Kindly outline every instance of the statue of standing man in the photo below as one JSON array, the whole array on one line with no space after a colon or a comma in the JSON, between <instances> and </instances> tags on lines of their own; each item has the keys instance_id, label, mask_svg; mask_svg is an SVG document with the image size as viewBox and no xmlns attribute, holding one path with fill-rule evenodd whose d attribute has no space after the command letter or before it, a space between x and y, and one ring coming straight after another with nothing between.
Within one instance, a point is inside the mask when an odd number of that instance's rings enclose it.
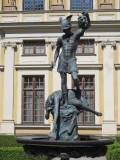
<instances>
[{"instance_id":1,"label":"statue of standing man","mask_svg":"<svg viewBox=\"0 0 120 160\"><path fill-rule=\"evenodd\" d=\"M61 79L61 87L63 98L63 103L67 105L68 104L67 89L67 73L70 74L71 74L73 80L76 87L76 89L80 96L81 98L81 91L79 86L78 71L77 65L76 62L76 52L79 40L84 34L85 30L89 28L90 26L90 19L88 13L83 12L81 17L80 15L78 18L78 25L79 29L73 33L71 31L71 21L72 15L69 16L65 19L60 18L59 20L61 25L61 29L63 30L64 34L60 37L57 39L55 55L54 54L54 59L51 65L52 70L56 64L56 62L59 56L59 58L58 69L56 70L60 73ZM62 47L62 51L60 55L60 50Z\"/></svg>"}]
</instances>

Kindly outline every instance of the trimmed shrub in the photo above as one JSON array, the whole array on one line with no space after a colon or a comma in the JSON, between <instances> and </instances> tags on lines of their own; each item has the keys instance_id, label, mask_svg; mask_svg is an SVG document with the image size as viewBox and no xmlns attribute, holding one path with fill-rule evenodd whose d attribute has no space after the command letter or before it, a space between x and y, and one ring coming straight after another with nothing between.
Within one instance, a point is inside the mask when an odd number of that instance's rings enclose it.
<instances>
[{"instance_id":1,"label":"trimmed shrub","mask_svg":"<svg viewBox=\"0 0 120 160\"><path fill-rule=\"evenodd\" d=\"M22 147L2 147L4 148L0 148L0 160L51 160L46 156L36 156L30 155L25 153Z\"/></svg>"},{"instance_id":2,"label":"trimmed shrub","mask_svg":"<svg viewBox=\"0 0 120 160\"><path fill-rule=\"evenodd\" d=\"M23 146L19 143L17 143L15 135L0 135L0 147L20 147Z\"/></svg>"},{"instance_id":3,"label":"trimmed shrub","mask_svg":"<svg viewBox=\"0 0 120 160\"><path fill-rule=\"evenodd\" d=\"M111 159L113 156L116 157L116 155L118 156L119 155L120 158L120 143L116 142L114 144L106 146L108 147L108 150L106 154L106 158L107 158L107 160L113 160L113 159ZM114 159L114 160L118 160L118 159ZM115 155L115 154L117 154ZM120 159L119 159L120 160Z\"/></svg>"},{"instance_id":4,"label":"trimmed shrub","mask_svg":"<svg viewBox=\"0 0 120 160\"><path fill-rule=\"evenodd\" d=\"M117 148L113 149L110 155L109 160L120 160L120 148Z\"/></svg>"}]
</instances>

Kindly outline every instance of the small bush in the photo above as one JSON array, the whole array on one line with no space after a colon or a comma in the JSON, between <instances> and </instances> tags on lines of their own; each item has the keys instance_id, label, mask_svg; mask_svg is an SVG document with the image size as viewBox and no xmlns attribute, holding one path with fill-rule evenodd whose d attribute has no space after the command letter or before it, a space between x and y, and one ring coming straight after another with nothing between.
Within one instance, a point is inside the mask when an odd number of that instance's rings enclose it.
<instances>
[{"instance_id":1,"label":"small bush","mask_svg":"<svg viewBox=\"0 0 120 160\"><path fill-rule=\"evenodd\" d=\"M117 148L113 149L110 155L109 160L120 160L120 148Z\"/></svg>"},{"instance_id":2,"label":"small bush","mask_svg":"<svg viewBox=\"0 0 120 160\"><path fill-rule=\"evenodd\" d=\"M120 151L120 143L116 142L114 144L106 146L108 147L108 150L106 154L106 158L107 158L107 160L113 160L113 159L110 158L113 157L113 153L114 153L114 157L115 157L115 154L119 155L120 158L120 152L118 152L118 150ZM114 159L114 160L118 160L118 159ZM117 151L117 152L116 152Z\"/></svg>"},{"instance_id":3,"label":"small bush","mask_svg":"<svg viewBox=\"0 0 120 160\"><path fill-rule=\"evenodd\" d=\"M17 143L15 135L0 135L0 147L20 147L23 146L19 143Z\"/></svg>"},{"instance_id":4,"label":"small bush","mask_svg":"<svg viewBox=\"0 0 120 160\"><path fill-rule=\"evenodd\" d=\"M30 155L25 153L22 147L2 147L4 148L0 148L0 160L48 160L50 159L46 156L36 156Z\"/></svg>"}]
</instances>

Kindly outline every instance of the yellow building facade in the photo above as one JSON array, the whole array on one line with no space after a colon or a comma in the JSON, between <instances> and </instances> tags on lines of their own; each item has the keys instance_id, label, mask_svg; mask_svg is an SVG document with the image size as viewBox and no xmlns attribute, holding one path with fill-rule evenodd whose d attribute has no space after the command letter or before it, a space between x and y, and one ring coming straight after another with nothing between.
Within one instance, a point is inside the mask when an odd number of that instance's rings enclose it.
<instances>
[{"instance_id":1,"label":"yellow building facade","mask_svg":"<svg viewBox=\"0 0 120 160\"><path fill-rule=\"evenodd\" d=\"M55 51L57 38L63 34L63 33L60 27L59 17L65 17L72 14L72 32L78 29L77 21L78 15L82 13L83 10L87 10L89 13L91 21L91 26L84 34L79 43L76 55L79 72L80 86L83 94L92 108L103 113L103 117L97 117L90 113L86 112L81 113L78 120L79 132L81 134L95 134L110 135L120 134L120 0L94 0L86 1L82 4L77 0L0 0L0 134L45 134L50 131L52 120L52 115L49 120L45 120L44 102L51 93L61 88L61 81L59 73L57 71L57 67L52 71L50 71L50 64L53 59ZM67 79L68 84L68 88L72 88L73 84L70 74Z\"/></svg>"}]
</instances>

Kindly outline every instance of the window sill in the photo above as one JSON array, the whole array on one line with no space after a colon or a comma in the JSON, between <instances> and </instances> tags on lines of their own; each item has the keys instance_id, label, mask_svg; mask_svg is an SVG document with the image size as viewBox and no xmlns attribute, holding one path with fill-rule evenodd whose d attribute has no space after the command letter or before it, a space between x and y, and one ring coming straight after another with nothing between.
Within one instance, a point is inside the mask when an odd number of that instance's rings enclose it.
<instances>
[{"instance_id":1,"label":"window sill","mask_svg":"<svg viewBox=\"0 0 120 160\"><path fill-rule=\"evenodd\" d=\"M98 130L101 129L102 129L102 125L91 124L90 126L90 124L88 125L89 124L84 125L80 124L82 125L78 124L78 128L81 129L89 130L94 129Z\"/></svg>"},{"instance_id":2,"label":"window sill","mask_svg":"<svg viewBox=\"0 0 120 160\"><path fill-rule=\"evenodd\" d=\"M77 53L76 56L96 56L96 54L90 53Z\"/></svg>"},{"instance_id":3,"label":"window sill","mask_svg":"<svg viewBox=\"0 0 120 160\"><path fill-rule=\"evenodd\" d=\"M15 127L17 129L33 129L31 128L36 129L44 129L42 130L46 129L50 129L50 125L48 124L40 124L40 123L36 125L35 124L31 124L27 123L29 124L16 124Z\"/></svg>"},{"instance_id":4,"label":"window sill","mask_svg":"<svg viewBox=\"0 0 120 160\"><path fill-rule=\"evenodd\" d=\"M28 57L39 56L48 56L45 54L30 54L32 55L28 54L23 54L20 56L24 57L28 56L26 57L30 56Z\"/></svg>"}]
</instances>

